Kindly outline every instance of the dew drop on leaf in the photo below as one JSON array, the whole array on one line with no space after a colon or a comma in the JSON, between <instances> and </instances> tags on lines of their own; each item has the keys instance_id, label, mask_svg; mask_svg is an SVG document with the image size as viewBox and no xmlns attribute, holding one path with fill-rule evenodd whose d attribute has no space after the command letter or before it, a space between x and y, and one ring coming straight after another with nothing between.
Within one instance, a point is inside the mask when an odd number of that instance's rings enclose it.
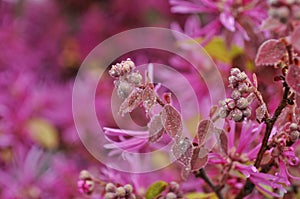
<instances>
[{"instance_id":1,"label":"dew drop on leaf","mask_svg":"<svg viewBox=\"0 0 300 199\"><path fill-rule=\"evenodd\" d=\"M155 142L159 141L162 136L164 131L162 122L161 121L161 115L154 115L151 119L149 123L148 124L149 138L149 142Z\"/></svg>"},{"instance_id":2,"label":"dew drop on leaf","mask_svg":"<svg viewBox=\"0 0 300 199\"><path fill-rule=\"evenodd\" d=\"M210 132L214 131L214 125L211 120L203 120L199 123L198 128L198 135L197 133L198 139L198 144L200 147L203 143L204 145L205 140L207 136Z\"/></svg>"},{"instance_id":3,"label":"dew drop on leaf","mask_svg":"<svg viewBox=\"0 0 300 199\"><path fill-rule=\"evenodd\" d=\"M181 116L179 112L172 106L168 104L166 105L165 105L161 113L161 115L162 123L166 131L170 137L175 138L180 137L183 131L183 128Z\"/></svg>"},{"instance_id":4,"label":"dew drop on leaf","mask_svg":"<svg viewBox=\"0 0 300 199\"><path fill-rule=\"evenodd\" d=\"M122 116L124 116L124 114L132 112L133 110L141 104L142 100L142 96L143 90L139 89L134 89L131 93L123 102L120 107L119 111Z\"/></svg>"},{"instance_id":5,"label":"dew drop on leaf","mask_svg":"<svg viewBox=\"0 0 300 199\"><path fill-rule=\"evenodd\" d=\"M186 136L185 138L183 138L177 142L172 146L172 150L171 150L175 158L185 166L190 166L190 163L193 151L193 147L190 141Z\"/></svg>"},{"instance_id":6,"label":"dew drop on leaf","mask_svg":"<svg viewBox=\"0 0 300 199\"><path fill-rule=\"evenodd\" d=\"M287 75L286 80L289 86L299 95L300 93L300 66L294 65L290 65L288 70L288 74Z\"/></svg>"},{"instance_id":7,"label":"dew drop on leaf","mask_svg":"<svg viewBox=\"0 0 300 199\"><path fill-rule=\"evenodd\" d=\"M285 45L280 41L275 39L271 39L266 41L259 47L257 55L256 54L255 64L259 66L264 65L262 66L274 65L279 63L282 58L287 56L287 53Z\"/></svg>"}]
</instances>

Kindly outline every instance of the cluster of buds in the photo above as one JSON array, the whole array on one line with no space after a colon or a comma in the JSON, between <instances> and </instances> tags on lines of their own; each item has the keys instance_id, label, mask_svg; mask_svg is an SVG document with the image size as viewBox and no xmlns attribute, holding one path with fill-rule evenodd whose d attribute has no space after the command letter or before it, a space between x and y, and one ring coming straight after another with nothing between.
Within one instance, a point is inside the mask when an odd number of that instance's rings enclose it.
<instances>
[{"instance_id":1,"label":"cluster of buds","mask_svg":"<svg viewBox=\"0 0 300 199\"><path fill-rule=\"evenodd\" d=\"M300 1L298 0L269 0L270 9L269 10L269 15L273 18L278 20L282 23L287 23L289 19L295 20L299 20L300 18L300 9L299 4L300 6Z\"/></svg>"},{"instance_id":2,"label":"cluster of buds","mask_svg":"<svg viewBox=\"0 0 300 199\"><path fill-rule=\"evenodd\" d=\"M158 197L158 199L176 199L183 198L183 194L180 190L180 185L177 183L173 181L171 183L170 181L168 188L167 193L165 193L165 194Z\"/></svg>"},{"instance_id":3,"label":"cluster of buds","mask_svg":"<svg viewBox=\"0 0 300 199\"><path fill-rule=\"evenodd\" d=\"M79 175L79 179L77 183L78 188L81 193L89 195L94 191L95 183L92 176L88 171L84 170L82 170Z\"/></svg>"},{"instance_id":4,"label":"cluster of buds","mask_svg":"<svg viewBox=\"0 0 300 199\"><path fill-rule=\"evenodd\" d=\"M110 76L114 77L115 78L122 76L123 76L128 73L132 72L134 70L135 66L134 62L129 58L125 61L120 62L122 63L118 63L114 65L112 65L111 69L109 71Z\"/></svg>"},{"instance_id":5,"label":"cluster of buds","mask_svg":"<svg viewBox=\"0 0 300 199\"><path fill-rule=\"evenodd\" d=\"M291 147L292 144L296 142L299 138L300 134L300 127L298 124L294 123L290 123L286 125L284 130L276 133L272 138L269 143L269 147L273 149L271 155L274 157L278 157L282 159L287 159L290 165L294 165L298 164L299 161L297 157L295 156L293 147Z\"/></svg>"},{"instance_id":6,"label":"cluster of buds","mask_svg":"<svg viewBox=\"0 0 300 199\"><path fill-rule=\"evenodd\" d=\"M231 98L227 98L224 100L220 102L220 116L223 118L228 117L233 120L237 122L243 121L244 118L246 118L250 117L251 113L251 109L249 106L251 103L253 99L253 95L249 94L253 85L250 82L250 81L245 73L240 71L238 68L232 68L231 71L231 75L229 78L230 87L234 88L233 89L231 96Z\"/></svg>"},{"instance_id":7,"label":"cluster of buds","mask_svg":"<svg viewBox=\"0 0 300 199\"><path fill-rule=\"evenodd\" d=\"M128 184L124 185L125 186L120 186L118 187L112 183L107 183L105 189L106 193L105 195L105 199L135 199L136 197L133 192L133 188L132 185Z\"/></svg>"},{"instance_id":8,"label":"cluster of buds","mask_svg":"<svg viewBox=\"0 0 300 199\"><path fill-rule=\"evenodd\" d=\"M117 93L119 97L123 99L127 98L132 91L136 86L140 86L142 82L142 76L139 72L134 70L135 69L135 65L133 61L129 58L125 61L120 62L122 63L117 63L116 65L112 65L112 67L109 71L110 76L116 79L114 83L116 88L117 88Z\"/></svg>"}]
</instances>

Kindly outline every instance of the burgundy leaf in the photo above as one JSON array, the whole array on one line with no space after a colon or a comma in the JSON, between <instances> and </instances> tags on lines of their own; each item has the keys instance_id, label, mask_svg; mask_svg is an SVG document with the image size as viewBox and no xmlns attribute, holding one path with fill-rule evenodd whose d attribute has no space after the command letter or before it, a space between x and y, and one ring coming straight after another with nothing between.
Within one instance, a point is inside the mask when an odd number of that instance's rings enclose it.
<instances>
[{"instance_id":1,"label":"burgundy leaf","mask_svg":"<svg viewBox=\"0 0 300 199\"><path fill-rule=\"evenodd\" d=\"M300 66L294 65L290 65L288 71L287 77L286 79L289 86L298 94L300 94Z\"/></svg>"},{"instance_id":2,"label":"burgundy leaf","mask_svg":"<svg viewBox=\"0 0 300 199\"><path fill-rule=\"evenodd\" d=\"M199 157L200 147L195 147L193 150L193 152L191 162L191 170L194 171L199 170L199 169L204 167L207 163L208 159L208 155L207 155L203 157Z\"/></svg>"},{"instance_id":3,"label":"burgundy leaf","mask_svg":"<svg viewBox=\"0 0 300 199\"><path fill-rule=\"evenodd\" d=\"M143 103L143 107L144 105L147 114L149 114L149 113L154 105L155 105L156 99L156 93L154 91L152 86L150 85L152 84L148 84L144 90L142 97Z\"/></svg>"},{"instance_id":4,"label":"burgundy leaf","mask_svg":"<svg viewBox=\"0 0 300 199\"><path fill-rule=\"evenodd\" d=\"M228 138L225 131L221 129L218 129L218 141L222 150L225 153L223 154L227 154L228 152Z\"/></svg>"},{"instance_id":5,"label":"burgundy leaf","mask_svg":"<svg viewBox=\"0 0 300 199\"><path fill-rule=\"evenodd\" d=\"M209 116L211 117L209 118L213 118L214 117L216 113L218 113L217 109L218 111L218 107L219 106L215 105L211 107Z\"/></svg>"},{"instance_id":6,"label":"burgundy leaf","mask_svg":"<svg viewBox=\"0 0 300 199\"><path fill-rule=\"evenodd\" d=\"M187 167L182 168L181 173L181 177L183 180L187 180L190 175L191 171L190 167L187 166Z\"/></svg>"},{"instance_id":7,"label":"burgundy leaf","mask_svg":"<svg viewBox=\"0 0 300 199\"><path fill-rule=\"evenodd\" d=\"M185 137L180 140L173 145L171 151L172 153L178 161L182 163L184 166L189 167L193 151L193 147L190 141L187 137Z\"/></svg>"},{"instance_id":8,"label":"burgundy leaf","mask_svg":"<svg viewBox=\"0 0 300 199\"><path fill-rule=\"evenodd\" d=\"M300 52L300 39L299 41L300 35L300 27L298 27L298 28L294 30L294 31L291 35L291 41L292 45L296 51Z\"/></svg>"},{"instance_id":9,"label":"burgundy leaf","mask_svg":"<svg viewBox=\"0 0 300 199\"><path fill-rule=\"evenodd\" d=\"M120 107L119 111L123 117L124 114L132 112L135 108L141 104L142 100L142 96L143 90L139 89L136 89L131 92L131 93L123 102Z\"/></svg>"},{"instance_id":10,"label":"burgundy leaf","mask_svg":"<svg viewBox=\"0 0 300 199\"><path fill-rule=\"evenodd\" d=\"M208 134L212 132L215 128L213 122L210 120L203 120L199 123L198 128L198 132L197 137L198 135L198 144L199 146L203 145Z\"/></svg>"},{"instance_id":11,"label":"burgundy leaf","mask_svg":"<svg viewBox=\"0 0 300 199\"><path fill-rule=\"evenodd\" d=\"M263 104L256 109L256 116L257 120L261 122L262 120L265 116L265 114L267 111L265 104Z\"/></svg>"},{"instance_id":12,"label":"burgundy leaf","mask_svg":"<svg viewBox=\"0 0 300 199\"><path fill-rule=\"evenodd\" d=\"M164 131L162 122L161 121L161 116L159 115L154 115L151 119L149 123L148 122L149 140L151 142L155 142L159 141L162 136Z\"/></svg>"},{"instance_id":13,"label":"burgundy leaf","mask_svg":"<svg viewBox=\"0 0 300 199\"><path fill-rule=\"evenodd\" d=\"M182 121L180 113L172 106L168 104L164 106L164 107L161 114L162 123L165 129L169 136L176 139L180 137L182 133L183 129Z\"/></svg>"},{"instance_id":14,"label":"burgundy leaf","mask_svg":"<svg viewBox=\"0 0 300 199\"><path fill-rule=\"evenodd\" d=\"M259 66L262 65L266 66L267 65L275 65L279 63L282 58L287 56L287 53L285 45L280 41L275 39L271 39L266 41L259 47L257 55L256 54L255 64Z\"/></svg>"}]
</instances>

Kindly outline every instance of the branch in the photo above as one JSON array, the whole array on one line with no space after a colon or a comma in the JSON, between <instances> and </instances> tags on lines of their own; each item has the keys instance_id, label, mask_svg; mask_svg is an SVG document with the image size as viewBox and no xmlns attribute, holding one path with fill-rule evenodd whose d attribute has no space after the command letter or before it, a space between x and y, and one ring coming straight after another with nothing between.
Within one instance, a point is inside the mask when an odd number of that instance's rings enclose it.
<instances>
[{"instance_id":1,"label":"branch","mask_svg":"<svg viewBox=\"0 0 300 199\"><path fill-rule=\"evenodd\" d=\"M194 173L195 177L199 177L203 179L215 193L218 197L220 199L224 199L224 198L220 190L219 186L214 185L213 183L207 175L204 169L205 168L201 168L199 171L195 172Z\"/></svg>"},{"instance_id":2,"label":"branch","mask_svg":"<svg viewBox=\"0 0 300 199\"><path fill-rule=\"evenodd\" d=\"M261 147L258 154L255 162L254 165L258 169L263 158L264 154L267 149L268 146L267 146L270 135L274 125L282 111L287 105L288 103L288 96L290 89L286 82L283 83L284 89L284 91L282 99L280 103L274 113L272 117L273 118L266 118L265 122L266 124L266 129ZM243 187L243 188L238 194L235 199L241 199L250 194L253 190L255 186L248 178L246 182ZM265 169L263 173L267 173L270 169Z\"/></svg>"}]
</instances>

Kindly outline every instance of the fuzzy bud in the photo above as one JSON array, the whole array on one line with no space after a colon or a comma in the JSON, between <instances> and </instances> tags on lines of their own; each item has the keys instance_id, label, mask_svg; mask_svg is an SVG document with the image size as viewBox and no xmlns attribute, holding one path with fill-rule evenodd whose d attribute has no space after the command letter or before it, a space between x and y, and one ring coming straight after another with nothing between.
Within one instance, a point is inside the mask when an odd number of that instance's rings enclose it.
<instances>
[{"instance_id":1,"label":"fuzzy bud","mask_svg":"<svg viewBox=\"0 0 300 199\"><path fill-rule=\"evenodd\" d=\"M232 76L236 76L240 73L241 73L240 69L236 68L232 68L230 72L230 73Z\"/></svg>"},{"instance_id":2,"label":"fuzzy bud","mask_svg":"<svg viewBox=\"0 0 300 199\"><path fill-rule=\"evenodd\" d=\"M251 116L251 109L249 108L247 108L241 112L243 112L243 117L247 118Z\"/></svg>"},{"instance_id":3,"label":"fuzzy bud","mask_svg":"<svg viewBox=\"0 0 300 199\"><path fill-rule=\"evenodd\" d=\"M228 116L229 112L229 111L222 107L219 109L219 114L221 118L226 118Z\"/></svg>"},{"instance_id":4,"label":"fuzzy bud","mask_svg":"<svg viewBox=\"0 0 300 199\"><path fill-rule=\"evenodd\" d=\"M86 170L82 170L79 175L79 179L81 180L92 179L92 175Z\"/></svg>"},{"instance_id":5,"label":"fuzzy bud","mask_svg":"<svg viewBox=\"0 0 300 199\"><path fill-rule=\"evenodd\" d=\"M241 96L241 94L238 90L234 89L231 95L232 99L236 100L240 98Z\"/></svg>"},{"instance_id":6,"label":"fuzzy bud","mask_svg":"<svg viewBox=\"0 0 300 199\"><path fill-rule=\"evenodd\" d=\"M106 193L104 197L106 198L104 199L113 199L117 198L117 194L115 193L109 192L107 193Z\"/></svg>"},{"instance_id":7,"label":"fuzzy bud","mask_svg":"<svg viewBox=\"0 0 300 199\"><path fill-rule=\"evenodd\" d=\"M242 111L238 109L234 109L230 114L232 119L237 122L241 121L243 117L243 115Z\"/></svg>"},{"instance_id":8,"label":"fuzzy bud","mask_svg":"<svg viewBox=\"0 0 300 199\"><path fill-rule=\"evenodd\" d=\"M298 129L298 125L295 123L291 123L289 127L290 130L292 131L296 131Z\"/></svg>"},{"instance_id":9,"label":"fuzzy bud","mask_svg":"<svg viewBox=\"0 0 300 199\"><path fill-rule=\"evenodd\" d=\"M298 139L300 134L299 131L292 131L289 135L289 137L292 142L296 142Z\"/></svg>"},{"instance_id":10,"label":"fuzzy bud","mask_svg":"<svg viewBox=\"0 0 300 199\"><path fill-rule=\"evenodd\" d=\"M124 187L125 190L127 194L129 194L133 192L133 188L132 185L128 184L127 183Z\"/></svg>"},{"instance_id":11,"label":"fuzzy bud","mask_svg":"<svg viewBox=\"0 0 300 199\"><path fill-rule=\"evenodd\" d=\"M235 108L235 104L236 105L234 100L230 98L226 98L228 99L225 99L225 101L227 105L227 109L230 110L234 109Z\"/></svg>"},{"instance_id":12,"label":"fuzzy bud","mask_svg":"<svg viewBox=\"0 0 300 199\"><path fill-rule=\"evenodd\" d=\"M168 194L167 192L166 199L176 199L177 197L177 195L175 193L171 192L169 192Z\"/></svg>"},{"instance_id":13,"label":"fuzzy bud","mask_svg":"<svg viewBox=\"0 0 300 199\"><path fill-rule=\"evenodd\" d=\"M105 188L106 192L112 192L112 193L116 192L116 186L112 183L107 183Z\"/></svg>"},{"instance_id":14,"label":"fuzzy bud","mask_svg":"<svg viewBox=\"0 0 300 199\"><path fill-rule=\"evenodd\" d=\"M239 81L243 81L247 79L247 76L245 72L240 72L242 73L237 74L237 77Z\"/></svg>"},{"instance_id":15,"label":"fuzzy bud","mask_svg":"<svg viewBox=\"0 0 300 199\"><path fill-rule=\"evenodd\" d=\"M123 188L125 187L119 187L116 189L116 193L118 197L125 197L126 193L125 189Z\"/></svg>"},{"instance_id":16,"label":"fuzzy bud","mask_svg":"<svg viewBox=\"0 0 300 199\"><path fill-rule=\"evenodd\" d=\"M248 107L249 105L248 100L246 98L240 97L242 98L238 99L236 104L239 109L244 109Z\"/></svg>"},{"instance_id":17,"label":"fuzzy bud","mask_svg":"<svg viewBox=\"0 0 300 199\"><path fill-rule=\"evenodd\" d=\"M88 194L88 195L92 193L94 189L95 183L94 185L94 181L90 180L79 180L77 183L78 188L81 193Z\"/></svg>"},{"instance_id":18,"label":"fuzzy bud","mask_svg":"<svg viewBox=\"0 0 300 199\"><path fill-rule=\"evenodd\" d=\"M118 85L117 93L120 98L123 99L127 98L131 92L132 90L132 88L131 84L125 81L120 81Z\"/></svg>"},{"instance_id":19,"label":"fuzzy bud","mask_svg":"<svg viewBox=\"0 0 300 199\"><path fill-rule=\"evenodd\" d=\"M170 190L173 192L177 192L179 189L179 184L176 182L173 181L169 183Z\"/></svg>"},{"instance_id":20,"label":"fuzzy bud","mask_svg":"<svg viewBox=\"0 0 300 199\"><path fill-rule=\"evenodd\" d=\"M247 93L249 89L249 87L244 83L242 83L238 85L238 91L242 93Z\"/></svg>"},{"instance_id":21,"label":"fuzzy bud","mask_svg":"<svg viewBox=\"0 0 300 199\"><path fill-rule=\"evenodd\" d=\"M137 72L136 72L129 74L127 77L127 78L129 82L134 84L136 85L140 85L142 83L142 79L143 79L141 74Z\"/></svg>"}]
</instances>

